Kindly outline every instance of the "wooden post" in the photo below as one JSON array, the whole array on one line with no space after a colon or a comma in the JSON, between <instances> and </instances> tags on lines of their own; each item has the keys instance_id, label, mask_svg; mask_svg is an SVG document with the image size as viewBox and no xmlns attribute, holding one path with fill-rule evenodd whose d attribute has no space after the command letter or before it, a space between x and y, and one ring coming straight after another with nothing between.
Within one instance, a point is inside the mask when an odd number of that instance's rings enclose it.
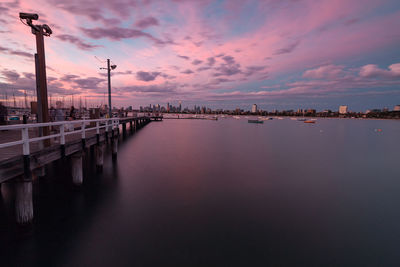
<instances>
[{"instance_id":1,"label":"wooden post","mask_svg":"<svg viewBox=\"0 0 400 267\"><path fill-rule=\"evenodd\" d=\"M77 152L71 156L72 174L73 183L76 185L81 185L83 182L83 175L82 156L82 152Z\"/></svg>"},{"instance_id":2,"label":"wooden post","mask_svg":"<svg viewBox=\"0 0 400 267\"><path fill-rule=\"evenodd\" d=\"M131 127L133 127L133 123L131 119L130 124L130 131L131 135L133 132L133 128Z\"/></svg>"},{"instance_id":3,"label":"wooden post","mask_svg":"<svg viewBox=\"0 0 400 267\"><path fill-rule=\"evenodd\" d=\"M26 177L23 178L23 179L16 181L15 185L16 189L16 199L15 203L16 211L16 219L17 223L21 224L25 224L31 222L33 219L33 212L32 189L32 180L26 179Z\"/></svg>"},{"instance_id":4,"label":"wooden post","mask_svg":"<svg viewBox=\"0 0 400 267\"><path fill-rule=\"evenodd\" d=\"M109 122L107 119L106 123L105 132L105 140L108 145L109 142L109 125L108 127Z\"/></svg>"},{"instance_id":5,"label":"wooden post","mask_svg":"<svg viewBox=\"0 0 400 267\"><path fill-rule=\"evenodd\" d=\"M63 124L61 125L60 126L60 145L62 158L65 159L65 125Z\"/></svg>"},{"instance_id":6,"label":"wooden post","mask_svg":"<svg viewBox=\"0 0 400 267\"><path fill-rule=\"evenodd\" d=\"M96 167L98 171L101 171L103 169L104 159L104 151L105 147L104 144L97 144L96 147Z\"/></svg>"},{"instance_id":7,"label":"wooden post","mask_svg":"<svg viewBox=\"0 0 400 267\"><path fill-rule=\"evenodd\" d=\"M47 87L46 69L45 60L45 52L44 43L43 28L37 25L38 30L33 32L36 36L36 40L37 54L35 54L36 73L37 85L38 107L39 113L38 122L49 122L48 104ZM49 135L49 127L43 127L43 136ZM50 139L46 139L44 142L45 146L50 146Z\"/></svg>"},{"instance_id":8,"label":"wooden post","mask_svg":"<svg viewBox=\"0 0 400 267\"><path fill-rule=\"evenodd\" d=\"M30 168L30 156L29 137L28 128L22 128L23 151L24 175L18 179L15 184L16 190L16 199L15 203L16 213L16 219L17 223L23 224L28 223L33 220L33 213L32 190L32 174Z\"/></svg>"},{"instance_id":9,"label":"wooden post","mask_svg":"<svg viewBox=\"0 0 400 267\"><path fill-rule=\"evenodd\" d=\"M85 153L86 149L86 141L85 126L85 122L82 122L81 127L81 132L82 130L81 137L82 147L82 151L84 151Z\"/></svg>"}]
</instances>

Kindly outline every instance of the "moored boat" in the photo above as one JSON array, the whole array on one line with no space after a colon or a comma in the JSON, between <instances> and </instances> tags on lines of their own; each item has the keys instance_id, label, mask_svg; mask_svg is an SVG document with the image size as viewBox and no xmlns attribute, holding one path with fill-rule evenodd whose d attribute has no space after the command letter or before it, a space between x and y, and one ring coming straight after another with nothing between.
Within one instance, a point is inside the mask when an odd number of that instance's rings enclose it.
<instances>
[{"instance_id":1,"label":"moored boat","mask_svg":"<svg viewBox=\"0 0 400 267\"><path fill-rule=\"evenodd\" d=\"M262 125L263 121L257 120L253 120L249 119L248 122L249 123L261 123Z\"/></svg>"}]
</instances>

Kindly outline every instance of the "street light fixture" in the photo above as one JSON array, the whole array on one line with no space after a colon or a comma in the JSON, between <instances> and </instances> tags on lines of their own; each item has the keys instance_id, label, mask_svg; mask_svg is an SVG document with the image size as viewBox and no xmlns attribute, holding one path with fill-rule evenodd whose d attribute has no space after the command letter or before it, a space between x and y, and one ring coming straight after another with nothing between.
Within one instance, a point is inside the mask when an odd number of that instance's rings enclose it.
<instances>
[{"instance_id":1,"label":"street light fixture","mask_svg":"<svg viewBox=\"0 0 400 267\"><path fill-rule=\"evenodd\" d=\"M110 65L110 59L107 59L107 68L101 68L99 69L104 69L108 71L108 90L109 114L110 119L112 116L111 99L111 77L110 73L112 69L113 70L116 69L117 65L113 64L114 65Z\"/></svg>"}]
</instances>

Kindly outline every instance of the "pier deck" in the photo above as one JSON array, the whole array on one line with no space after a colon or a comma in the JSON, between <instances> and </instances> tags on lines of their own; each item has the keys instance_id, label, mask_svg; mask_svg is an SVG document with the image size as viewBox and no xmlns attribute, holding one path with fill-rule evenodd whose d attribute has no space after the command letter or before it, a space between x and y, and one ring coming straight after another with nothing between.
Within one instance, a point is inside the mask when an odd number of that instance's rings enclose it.
<instances>
[{"instance_id":1,"label":"pier deck","mask_svg":"<svg viewBox=\"0 0 400 267\"><path fill-rule=\"evenodd\" d=\"M69 156L73 154L91 147L96 144L108 142L112 143L111 139L114 133L111 129L107 132L103 127L96 132L96 126L92 124L85 126L85 138L82 140L81 127L78 121L74 126L65 130L65 139L64 144L60 144L60 137L51 138L46 140L49 144L46 146L38 144L41 142L29 142L29 146L30 170L33 171L63 157ZM24 144L18 144L8 147L0 148L0 183L4 182L24 174ZM151 121L162 120L162 117L148 116L134 117L118 118L118 125L115 129L115 135L119 136L120 130L125 137L127 129L126 124L130 124L129 132L133 132ZM22 139L22 133L21 129L0 130L0 145L14 141L18 141ZM38 128L29 128L28 131L30 139L38 137ZM50 134L59 134L60 130L55 126L51 128L57 129ZM72 131L76 131L75 133L67 134ZM91 119L86 122L91 124Z\"/></svg>"}]
</instances>

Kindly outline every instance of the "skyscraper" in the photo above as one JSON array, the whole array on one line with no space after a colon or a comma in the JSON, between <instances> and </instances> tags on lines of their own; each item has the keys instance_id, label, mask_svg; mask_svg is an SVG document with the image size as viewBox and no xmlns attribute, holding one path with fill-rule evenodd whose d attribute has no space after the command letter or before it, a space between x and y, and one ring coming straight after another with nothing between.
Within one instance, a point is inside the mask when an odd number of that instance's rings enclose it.
<instances>
[{"instance_id":1,"label":"skyscraper","mask_svg":"<svg viewBox=\"0 0 400 267\"><path fill-rule=\"evenodd\" d=\"M339 106L339 114L347 114L348 112L348 106Z\"/></svg>"},{"instance_id":2,"label":"skyscraper","mask_svg":"<svg viewBox=\"0 0 400 267\"><path fill-rule=\"evenodd\" d=\"M254 104L253 103L251 112L253 113L257 113L257 106L258 105Z\"/></svg>"}]
</instances>

